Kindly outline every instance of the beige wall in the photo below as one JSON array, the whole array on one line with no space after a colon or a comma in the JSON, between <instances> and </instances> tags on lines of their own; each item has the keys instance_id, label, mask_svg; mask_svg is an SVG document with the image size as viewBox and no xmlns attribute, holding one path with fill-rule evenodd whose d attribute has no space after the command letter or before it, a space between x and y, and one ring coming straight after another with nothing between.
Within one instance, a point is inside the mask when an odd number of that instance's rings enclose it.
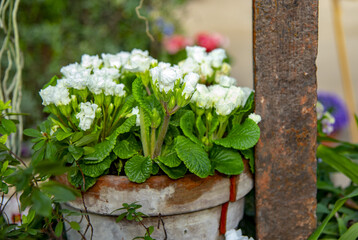
<instances>
[{"instance_id":1,"label":"beige wall","mask_svg":"<svg viewBox=\"0 0 358 240\"><path fill-rule=\"evenodd\" d=\"M253 87L252 66L252 1L248 0L192 0L185 9L182 14L184 28L189 36L194 36L196 33L204 31L211 32L217 32L228 37L230 41L228 48L229 52L235 60L233 67L233 76L237 78L240 85ZM340 80L340 76L333 32L332 15L332 4L331 0L320 0L319 25L319 50L317 62L318 69L317 73L319 90L331 91L343 96L342 86ZM358 6L358 1L350 0L342 0L343 18L344 28L348 52L351 76L353 80L355 93L358 94ZM358 113L358 97L356 97L356 110Z\"/></svg>"}]
</instances>

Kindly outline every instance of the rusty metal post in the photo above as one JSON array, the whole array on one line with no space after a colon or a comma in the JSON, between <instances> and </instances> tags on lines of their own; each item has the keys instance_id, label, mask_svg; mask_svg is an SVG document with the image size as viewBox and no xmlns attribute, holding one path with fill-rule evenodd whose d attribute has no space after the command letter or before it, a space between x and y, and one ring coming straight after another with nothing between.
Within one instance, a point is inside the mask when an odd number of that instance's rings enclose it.
<instances>
[{"instance_id":1,"label":"rusty metal post","mask_svg":"<svg viewBox=\"0 0 358 240\"><path fill-rule=\"evenodd\" d=\"M253 0L253 29L254 81L256 93L255 104L256 112L262 116L261 129L261 137L255 151L256 161L255 185L256 189L256 209L257 239L262 240L290 240L307 239L316 227L316 160L315 156L316 144L316 114L315 107L317 95L316 74L316 67L315 62L317 54L318 26L318 0Z\"/></svg>"}]
</instances>

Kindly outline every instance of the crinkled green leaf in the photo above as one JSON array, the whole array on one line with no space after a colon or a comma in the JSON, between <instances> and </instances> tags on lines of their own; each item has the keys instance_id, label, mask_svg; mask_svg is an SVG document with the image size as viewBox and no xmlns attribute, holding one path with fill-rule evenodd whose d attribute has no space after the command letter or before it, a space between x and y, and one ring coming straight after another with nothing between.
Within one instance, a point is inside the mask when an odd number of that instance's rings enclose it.
<instances>
[{"instance_id":1,"label":"crinkled green leaf","mask_svg":"<svg viewBox=\"0 0 358 240\"><path fill-rule=\"evenodd\" d=\"M93 164L80 163L80 168L81 168L84 175L92 177L98 177L103 174L106 170L110 168L111 163L115 160L115 156L109 156L99 163Z\"/></svg>"},{"instance_id":2,"label":"crinkled green leaf","mask_svg":"<svg viewBox=\"0 0 358 240\"><path fill-rule=\"evenodd\" d=\"M190 171L200 177L203 178L207 177L211 171L211 164L207 154L203 148L199 145L193 142L187 138L183 136L179 136L176 138L175 149L178 156L184 163L189 170Z\"/></svg>"},{"instance_id":3,"label":"crinkled green leaf","mask_svg":"<svg viewBox=\"0 0 358 240\"><path fill-rule=\"evenodd\" d=\"M75 160L79 160L82 156L84 153L84 152L83 148L75 146L76 145L70 145L68 148L68 150L74 158Z\"/></svg>"},{"instance_id":4,"label":"crinkled green leaf","mask_svg":"<svg viewBox=\"0 0 358 240\"><path fill-rule=\"evenodd\" d=\"M159 161L165 165L169 167L175 167L179 166L182 161L178 158L174 145L165 145L160 156L158 158Z\"/></svg>"},{"instance_id":5,"label":"crinkled green leaf","mask_svg":"<svg viewBox=\"0 0 358 240\"><path fill-rule=\"evenodd\" d=\"M258 126L254 121L250 119L246 119L244 123L239 125L238 124L233 127L226 138L219 139L214 142L219 145L223 146L227 148L233 148L239 150L244 150L248 149L252 147L258 142L260 135L260 130Z\"/></svg>"},{"instance_id":6,"label":"crinkled green leaf","mask_svg":"<svg viewBox=\"0 0 358 240\"><path fill-rule=\"evenodd\" d=\"M151 175L155 175L158 174L159 170L159 165L155 162L153 162L152 166L152 170Z\"/></svg>"},{"instance_id":7,"label":"crinkled green leaf","mask_svg":"<svg viewBox=\"0 0 358 240\"><path fill-rule=\"evenodd\" d=\"M190 111L188 111L181 117L180 122L180 126L185 136L189 138L192 141L200 145L201 144L202 144L200 140L195 136L193 132L194 130L195 115L194 112Z\"/></svg>"},{"instance_id":8,"label":"crinkled green leaf","mask_svg":"<svg viewBox=\"0 0 358 240\"><path fill-rule=\"evenodd\" d=\"M182 109L179 109L176 113L172 115L170 121L170 125L172 125L176 127L179 127L180 125L180 121L181 117L189 111L191 110L184 109L180 108Z\"/></svg>"},{"instance_id":9,"label":"crinkled green leaf","mask_svg":"<svg viewBox=\"0 0 358 240\"><path fill-rule=\"evenodd\" d=\"M15 133L17 129L15 124L12 120L8 120L8 119L3 118L2 117L1 122L4 128L8 134L13 133Z\"/></svg>"},{"instance_id":10,"label":"crinkled green leaf","mask_svg":"<svg viewBox=\"0 0 358 240\"><path fill-rule=\"evenodd\" d=\"M144 182L145 180L149 178L152 170L152 161L149 157L139 156L134 156L126 162L124 170L125 170L126 175L129 179L129 180L133 182L140 183Z\"/></svg>"},{"instance_id":11,"label":"crinkled green leaf","mask_svg":"<svg viewBox=\"0 0 358 240\"><path fill-rule=\"evenodd\" d=\"M98 133L92 133L84 136L78 139L77 139L79 135L77 133L73 136L76 136L76 139L72 139L72 142L73 140L75 146L80 147L84 146L97 140L98 138Z\"/></svg>"},{"instance_id":12,"label":"crinkled green leaf","mask_svg":"<svg viewBox=\"0 0 358 240\"><path fill-rule=\"evenodd\" d=\"M94 164L98 163L102 161L108 156L115 146L117 137L121 134L129 132L136 122L136 116L134 115L127 119L126 119L124 123L119 127L104 141L94 146L95 150L94 152L88 155L84 158L86 164Z\"/></svg>"},{"instance_id":13,"label":"crinkled green leaf","mask_svg":"<svg viewBox=\"0 0 358 240\"><path fill-rule=\"evenodd\" d=\"M152 108L151 108L150 104L145 98L145 91L144 87L140 78L138 78L133 82L132 87L132 92L135 99L138 102L139 106L149 113L150 113Z\"/></svg>"},{"instance_id":14,"label":"crinkled green leaf","mask_svg":"<svg viewBox=\"0 0 358 240\"><path fill-rule=\"evenodd\" d=\"M76 199L76 197L79 197L80 195L79 191L57 182L52 181L48 181L48 182L43 183L40 185L40 189L45 193L54 196L54 201L59 202L63 202L72 201Z\"/></svg>"},{"instance_id":15,"label":"crinkled green leaf","mask_svg":"<svg viewBox=\"0 0 358 240\"><path fill-rule=\"evenodd\" d=\"M183 162L178 166L174 167L169 167L160 162L158 162L159 167L172 179L177 179L182 177L186 174L187 170L187 168Z\"/></svg>"},{"instance_id":16,"label":"crinkled green leaf","mask_svg":"<svg viewBox=\"0 0 358 240\"><path fill-rule=\"evenodd\" d=\"M220 123L218 115L215 113L214 112L213 117L211 122L211 126L209 130L209 136L213 134L216 130L218 127Z\"/></svg>"},{"instance_id":17,"label":"crinkled green leaf","mask_svg":"<svg viewBox=\"0 0 358 240\"><path fill-rule=\"evenodd\" d=\"M214 146L211 151L210 154L210 159L212 162L213 168L222 173L228 175L237 175L243 172L244 168L244 165L240 155L237 151L229 149L219 146Z\"/></svg>"},{"instance_id":18,"label":"crinkled green leaf","mask_svg":"<svg viewBox=\"0 0 358 240\"><path fill-rule=\"evenodd\" d=\"M132 134L129 138L124 140L118 141L113 151L120 159L128 159L132 157L137 154L140 151L141 147L138 142Z\"/></svg>"},{"instance_id":19,"label":"crinkled green leaf","mask_svg":"<svg viewBox=\"0 0 358 240\"><path fill-rule=\"evenodd\" d=\"M253 148L249 148L249 149L239 151L241 152L241 153L244 157L244 158L249 160L249 164L251 172L254 173L255 171L254 153L254 152Z\"/></svg>"}]
</instances>

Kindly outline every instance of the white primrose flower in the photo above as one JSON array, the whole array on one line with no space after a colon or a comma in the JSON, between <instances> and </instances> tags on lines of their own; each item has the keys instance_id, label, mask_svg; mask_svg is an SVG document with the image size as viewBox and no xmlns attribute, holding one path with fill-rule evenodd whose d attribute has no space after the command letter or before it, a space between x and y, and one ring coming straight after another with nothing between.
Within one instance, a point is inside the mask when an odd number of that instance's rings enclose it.
<instances>
[{"instance_id":1,"label":"white primrose flower","mask_svg":"<svg viewBox=\"0 0 358 240\"><path fill-rule=\"evenodd\" d=\"M113 79L117 79L119 78L121 74L119 73L118 69L114 68L110 68L104 67L100 69L94 69L94 75L99 75L107 77Z\"/></svg>"},{"instance_id":2,"label":"white primrose flower","mask_svg":"<svg viewBox=\"0 0 358 240\"><path fill-rule=\"evenodd\" d=\"M192 58L188 58L184 60L180 62L179 61L179 66L183 72L185 74L191 72L199 73L200 69L200 66L197 61L196 61Z\"/></svg>"},{"instance_id":3,"label":"white primrose flower","mask_svg":"<svg viewBox=\"0 0 358 240\"><path fill-rule=\"evenodd\" d=\"M81 65L86 68L100 68L98 67L102 64L103 60L98 57L98 55L93 56L87 55L89 54L83 54L81 58Z\"/></svg>"},{"instance_id":4,"label":"white primrose flower","mask_svg":"<svg viewBox=\"0 0 358 240\"><path fill-rule=\"evenodd\" d=\"M43 101L42 103L45 107L46 106L53 103L54 104L57 106L70 104L71 99L70 101L69 93L68 89L61 84L60 85L52 86L48 86L47 88L40 90L40 92L39 93Z\"/></svg>"},{"instance_id":5,"label":"white primrose flower","mask_svg":"<svg viewBox=\"0 0 358 240\"><path fill-rule=\"evenodd\" d=\"M242 233L241 229L237 230L233 229L229 230L225 233L225 240L255 240L251 237L243 236Z\"/></svg>"},{"instance_id":6,"label":"white primrose flower","mask_svg":"<svg viewBox=\"0 0 358 240\"><path fill-rule=\"evenodd\" d=\"M137 49L133 49L129 58L127 62L124 67L127 70L133 72L144 72L150 68L151 60L152 59L149 55L148 51L144 51Z\"/></svg>"},{"instance_id":7,"label":"white primrose flower","mask_svg":"<svg viewBox=\"0 0 358 240\"><path fill-rule=\"evenodd\" d=\"M252 113L247 117L251 119L257 124L262 120L261 116L257 114L253 113Z\"/></svg>"},{"instance_id":8,"label":"white primrose flower","mask_svg":"<svg viewBox=\"0 0 358 240\"><path fill-rule=\"evenodd\" d=\"M221 48L217 48L217 49L212 50L208 55L211 59L212 66L216 68L220 68L222 64L224 59L227 58L225 50Z\"/></svg>"},{"instance_id":9,"label":"white primrose flower","mask_svg":"<svg viewBox=\"0 0 358 240\"><path fill-rule=\"evenodd\" d=\"M87 79L90 77L91 73L91 69L88 69L84 67L77 63L75 63L61 68L61 72L64 76L64 80L63 78L62 81L63 85L69 88L72 88L80 90L85 89L87 85Z\"/></svg>"},{"instance_id":10,"label":"white primrose flower","mask_svg":"<svg viewBox=\"0 0 358 240\"><path fill-rule=\"evenodd\" d=\"M230 87L236 84L236 79L225 75L220 75L217 77L217 81L221 86L226 87Z\"/></svg>"},{"instance_id":11,"label":"white primrose flower","mask_svg":"<svg viewBox=\"0 0 358 240\"><path fill-rule=\"evenodd\" d=\"M120 97L124 96L126 93L126 91L124 89L125 85L123 84L116 84L114 87L114 95Z\"/></svg>"},{"instance_id":12,"label":"white primrose flower","mask_svg":"<svg viewBox=\"0 0 358 240\"><path fill-rule=\"evenodd\" d=\"M186 49L187 54L188 58L191 58L197 62L200 63L207 57L206 48L198 46L187 46Z\"/></svg>"},{"instance_id":13,"label":"white primrose flower","mask_svg":"<svg viewBox=\"0 0 358 240\"><path fill-rule=\"evenodd\" d=\"M206 59L208 60L203 62L200 65L200 69L201 75L208 77L212 75L214 72L214 71L211 66L210 59Z\"/></svg>"},{"instance_id":14,"label":"white primrose flower","mask_svg":"<svg viewBox=\"0 0 358 240\"><path fill-rule=\"evenodd\" d=\"M227 91L225 97L221 97L218 101L214 103L215 105L216 113L220 115L228 115L239 106L241 106L243 99L245 95L241 88L233 86L229 87L231 88L227 88L221 87L228 90Z\"/></svg>"},{"instance_id":15,"label":"white primrose flower","mask_svg":"<svg viewBox=\"0 0 358 240\"><path fill-rule=\"evenodd\" d=\"M128 60L130 56L130 53L128 52L123 51L116 54L101 54L104 64L105 67L114 67L118 69L122 67Z\"/></svg>"},{"instance_id":16,"label":"white primrose flower","mask_svg":"<svg viewBox=\"0 0 358 240\"><path fill-rule=\"evenodd\" d=\"M222 98L220 99L215 104L216 114L224 116L228 115L235 109L233 104L229 104L227 101L227 99Z\"/></svg>"},{"instance_id":17,"label":"white primrose flower","mask_svg":"<svg viewBox=\"0 0 358 240\"><path fill-rule=\"evenodd\" d=\"M199 76L197 73L191 73L193 72L189 73L184 77L183 81L185 84L185 86L183 90L182 94L187 100L190 96L191 97L195 90L200 77Z\"/></svg>"},{"instance_id":18,"label":"white primrose flower","mask_svg":"<svg viewBox=\"0 0 358 240\"><path fill-rule=\"evenodd\" d=\"M75 118L80 119L79 127L84 131L90 129L94 119L95 119L96 111L98 107L98 105L96 104L92 104L89 102L85 102L87 103L81 103L80 106L81 111L75 116L77 117Z\"/></svg>"},{"instance_id":19,"label":"white primrose flower","mask_svg":"<svg viewBox=\"0 0 358 240\"><path fill-rule=\"evenodd\" d=\"M164 91L166 93L170 92L169 91L169 90L173 90L175 83L177 80L181 80L183 74L182 73L178 66L176 66L170 67L170 64L161 63L160 62L158 66L151 69L150 68L150 72L152 79L153 84L157 86L158 87L160 91Z\"/></svg>"},{"instance_id":20,"label":"white primrose flower","mask_svg":"<svg viewBox=\"0 0 358 240\"><path fill-rule=\"evenodd\" d=\"M239 106L244 106L244 105L246 101L246 95L242 88L241 87L231 86L228 90L226 98L230 103L234 105L235 108Z\"/></svg>"},{"instance_id":21,"label":"white primrose flower","mask_svg":"<svg viewBox=\"0 0 358 240\"><path fill-rule=\"evenodd\" d=\"M113 80L108 77L97 74L96 74L89 76L88 82L87 84L88 88L92 93L97 95L102 93L105 88L106 84L107 81L111 81Z\"/></svg>"},{"instance_id":22,"label":"white primrose flower","mask_svg":"<svg viewBox=\"0 0 358 240\"><path fill-rule=\"evenodd\" d=\"M243 99L242 102L242 106L243 106L245 105L247 100L251 94L253 91L254 93L254 90L250 88L246 87L241 87L241 88L244 93Z\"/></svg>"},{"instance_id":23,"label":"white primrose flower","mask_svg":"<svg viewBox=\"0 0 358 240\"><path fill-rule=\"evenodd\" d=\"M198 107L208 109L212 107L212 103L209 89L203 84L197 84L196 89L191 99L191 102L196 104Z\"/></svg>"},{"instance_id":24,"label":"white primrose flower","mask_svg":"<svg viewBox=\"0 0 358 240\"><path fill-rule=\"evenodd\" d=\"M137 106L133 108L131 112L132 115L136 115L136 126L140 126L140 117L139 110L138 106Z\"/></svg>"},{"instance_id":25,"label":"white primrose flower","mask_svg":"<svg viewBox=\"0 0 358 240\"><path fill-rule=\"evenodd\" d=\"M228 88L223 87L219 85L212 85L207 88L209 89L212 103L213 104L217 103L220 99L224 99L228 92Z\"/></svg>"}]
</instances>

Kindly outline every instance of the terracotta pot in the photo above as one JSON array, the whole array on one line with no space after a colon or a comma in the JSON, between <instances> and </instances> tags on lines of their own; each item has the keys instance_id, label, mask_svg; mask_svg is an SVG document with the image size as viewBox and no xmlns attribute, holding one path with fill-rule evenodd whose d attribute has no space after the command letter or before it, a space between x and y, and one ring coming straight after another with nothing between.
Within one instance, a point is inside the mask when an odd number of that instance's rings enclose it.
<instances>
[{"instance_id":1,"label":"terracotta pot","mask_svg":"<svg viewBox=\"0 0 358 240\"><path fill-rule=\"evenodd\" d=\"M168 240L201 239L211 240L223 239L222 233L237 226L243 215L244 197L253 187L252 176L245 163L245 170L242 174L230 178L222 175L214 175L203 179L191 174L175 181L165 176L152 176L145 183L137 184L129 181L127 177L107 175L100 177L95 185L84 194L84 198L94 230L93 239L132 239L137 236L144 236L145 229L136 222L123 220L116 224L115 219L121 212L111 212L122 207L123 203L137 202L143 206L138 210L149 216L142 222L147 226L156 226L152 237L158 240L165 239L166 234ZM69 209L85 211L81 198L67 203L62 206ZM66 234L69 240L82 239L75 230L71 230ZM56 177L57 181L68 184L66 176ZM79 221L81 216L69 216L69 221ZM81 220L81 229L84 229L87 224L85 220ZM164 225L159 223L159 215ZM89 240L89 231L86 236Z\"/></svg>"}]
</instances>

